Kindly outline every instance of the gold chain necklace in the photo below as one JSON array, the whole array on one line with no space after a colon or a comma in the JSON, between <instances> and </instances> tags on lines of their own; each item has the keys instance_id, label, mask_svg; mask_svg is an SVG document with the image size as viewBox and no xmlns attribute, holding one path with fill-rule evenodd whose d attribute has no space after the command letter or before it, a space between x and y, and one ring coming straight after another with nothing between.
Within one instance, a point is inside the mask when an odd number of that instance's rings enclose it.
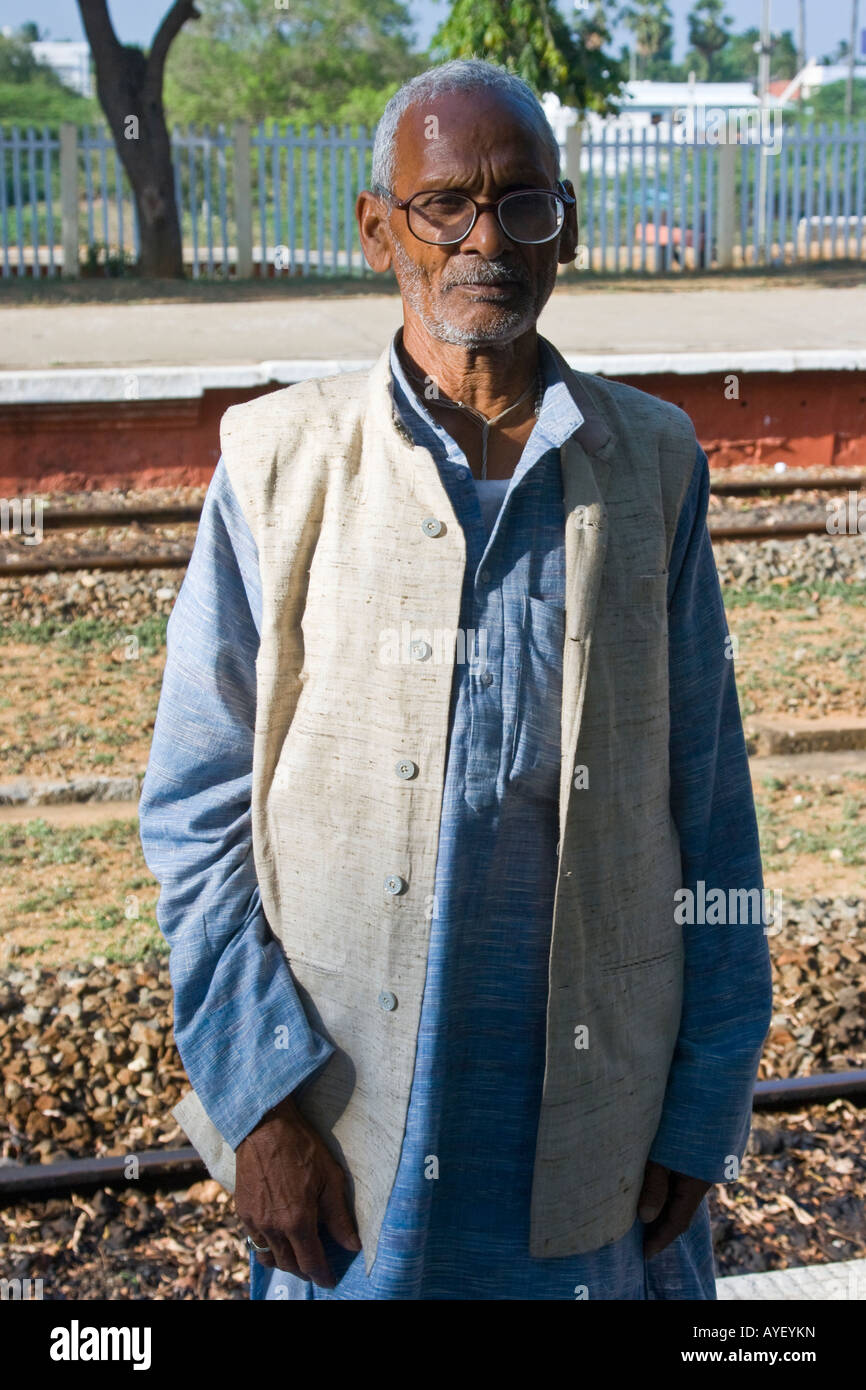
<instances>
[{"instance_id":1,"label":"gold chain necklace","mask_svg":"<svg viewBox=\"0 0 866 1390\"><path fill-rule=\"evenodd\" d=\"M522 403L534 388L536 392L534 410L535 418L539 417L544 391L540 363L537 368L532 382L514 403L496 416L489 419L474 407L461 401L451 401L437 394L435 398L437 404L452 408L457 408L467 411L482 424L482 457L481 480L486 482L487 448L490 427L496 423ZM426 388L429 383L429 378L421 380L403 364L403 369L408 377L417 385Z\"/></svg>"}]
</instances>

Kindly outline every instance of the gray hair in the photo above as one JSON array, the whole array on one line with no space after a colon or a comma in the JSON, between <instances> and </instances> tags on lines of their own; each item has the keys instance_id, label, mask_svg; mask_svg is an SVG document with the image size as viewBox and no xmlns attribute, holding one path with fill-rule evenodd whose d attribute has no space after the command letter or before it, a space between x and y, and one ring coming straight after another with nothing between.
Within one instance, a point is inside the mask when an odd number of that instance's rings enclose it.
<instances>
[{"instance_id":1,"label":"gray hair","mask_svg":"<svg viewBox=\"0 0 866 1390\"><path fill-rule=\"evenodd\" d=\"M553 160L557 179L560 172L560 152L558 142L536 95L525 81L501 67L485 60L474 58L452 60L428 69L406 82L389 100L376 129L372 154L371 188L393 193L396 137L400 119L409 107L431 100L445 93L468 91L483 87L501 94L515 103L538 134L546 151Z\"/></svg>"}]
</instances>

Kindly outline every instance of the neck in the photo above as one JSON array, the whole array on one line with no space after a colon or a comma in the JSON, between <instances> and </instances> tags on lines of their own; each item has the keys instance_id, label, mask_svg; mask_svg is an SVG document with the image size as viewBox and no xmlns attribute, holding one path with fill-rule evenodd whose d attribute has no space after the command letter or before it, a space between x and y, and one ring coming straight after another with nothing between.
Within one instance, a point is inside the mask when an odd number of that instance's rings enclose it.
<instances>
[{"instance_id":1,"label":"neck","mask_svg":"<svg viewBox=\"0 0 866 1390\"><path fill-rule=\"evenodd\" d=\"M442 342L416 327L413 321L407 320L397 339L397 350L407 371L422 382L429 378L439 395L470 406L487 418L495 416L508 407L533 382L539 361L538 336L534 327L513 341L500 344L486 344L474 349Z\"/></svg>"}]
</instances>

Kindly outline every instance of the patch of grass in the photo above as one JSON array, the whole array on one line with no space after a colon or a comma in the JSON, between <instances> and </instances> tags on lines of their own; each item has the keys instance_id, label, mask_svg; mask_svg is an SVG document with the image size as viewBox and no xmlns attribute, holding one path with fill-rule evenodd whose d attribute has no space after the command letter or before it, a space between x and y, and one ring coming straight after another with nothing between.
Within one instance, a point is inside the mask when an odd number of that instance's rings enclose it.
<instances>
[{"instance_id":1,"label":"patch of grass","mask_svg":"<svg viewBox=\"0 0 866 1390\"><path fill-rule=\"evenodd\" d=\"M109 962L121 964L137 963L151 955L168 956L170 949L165 939L156 927L145 937L131 937L128 933L118 941L112 942L101 952Z\"/></svg>"},{"instance_id":2,"label":"patch of grass","mask_svg":"<svg viewBox=\"0 0 866 1390\"><path fill-rule=\"evenodd\" d=\"M831 850L840 851L834 860L842 866L856 866L866 863L866 799L846 796L841 809L841 817L811 829L790 825L790 811L787 806L773 807L758 799L755 803L764 868L778 871L788 866L798 858L809 855L821 857L824 862L830 862ZM763 782L771 790L784 790L784 784L780 787L770 786L777 779L765 778ZM810 797L801 809L807 812L812 801ZM816 788L807 786L806 791L814 793ZM824 789L825 797L833 789ZM780 840L784 847L779 849Z\"/></svg>"},{"instance_id":3,"label":"patch of grass","mask_svg":"<svg viewBox=\"0 0 866 1390\"><path fill-rule=\"evenodd\" d=\"M34 896L19 901L14 908L14 912L28 913L32 912L49 911L73 900L77 897L76 890L70 885L61 885L52 889L46 890Z\"/></svg>"},{"instance_id":4,"label":"patch of grass","mask_svg":"<svg viewBox=\"0 0 866 1390\"><path fill-rule=\"evenodd\" d=\"M221 278L145 279L139 277L86 277L80 280L57 278L7 277L0 281L0 303L11 305L43 304L61 306L68 304L191 302L234 302L256 300L357 297L371 295L400 295L396 279L392 272L379 274L367 269L363 276L340 275L232 278L227 280Z\"/></svg>"},{"instance_id":5,"label":"patch of grass","mask_svg":"<svg viewBox=\"0 0 866 1390\"><path fill-rule=\"evenodd\" d=\"M725 585L722 590L725 608L729 610L752 605L765 610L806 610L823 598L840 599L845 602L862 606L866 600L866 584L857 582L845 583L838 581L815 582L784 585L770 583L761 587Z\"/></svg>"},{"instance_id":6,"label":"patch of grass","mask_svg":"<svg viewBox=\"0 0 866 1390\"><path fill-rule=\"evenodd\" d=\"M0 825L0 865L17 865L28 860L37 865L61 865L85 861L98 864L98 850L107 846L126 849L133 839L138 840L138 819L115 819L81 827L62 827L51 824L42 817L31 821L4 826Z\"/></svg>"},{"instance_id":7,"label":"patch of grass","mask_svg":"<svg viewBox=\"0 0 866 1390\"><path fill-rule=\"evenodd\" d=\"M111 651L128 637L137 638L141 653L152 654L165 649L168 616L154 615L128 628L100 619L79 618L70 623L58 618L49 618L34 627L20 620L0 624L0 642L19 642L42 646L50 646L71 652L92 649ZM54 688L62 688L62 682L55 682Z\"/></svg>"}]
</instances>

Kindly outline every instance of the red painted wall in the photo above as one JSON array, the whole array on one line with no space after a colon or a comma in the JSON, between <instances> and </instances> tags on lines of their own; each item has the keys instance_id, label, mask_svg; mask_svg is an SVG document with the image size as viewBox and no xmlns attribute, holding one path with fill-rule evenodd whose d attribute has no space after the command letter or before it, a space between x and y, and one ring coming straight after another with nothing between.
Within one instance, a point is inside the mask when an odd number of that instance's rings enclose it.
<instances>
[{"instance_id":1,"label":"red painted wall","mask_svg":"<svg viewBox=\"0 0 866 1390\"><path fill-rule=\"evenodd\" d=\"M12 496L30 492L81 491L207 484L219 457L219 422L228 406L264 393L261 387L250 390L214 390L195 400L0 407L0 496ZM623 378L628 383L677 404L691 416L712 468L718 471L739 463L770 465L782 459L791 467L836 467L855 470L866 466L866 375L855 372L806 372L802 373L738 373L688 377L669 374Z\"/></svg>"}]
</instances>

